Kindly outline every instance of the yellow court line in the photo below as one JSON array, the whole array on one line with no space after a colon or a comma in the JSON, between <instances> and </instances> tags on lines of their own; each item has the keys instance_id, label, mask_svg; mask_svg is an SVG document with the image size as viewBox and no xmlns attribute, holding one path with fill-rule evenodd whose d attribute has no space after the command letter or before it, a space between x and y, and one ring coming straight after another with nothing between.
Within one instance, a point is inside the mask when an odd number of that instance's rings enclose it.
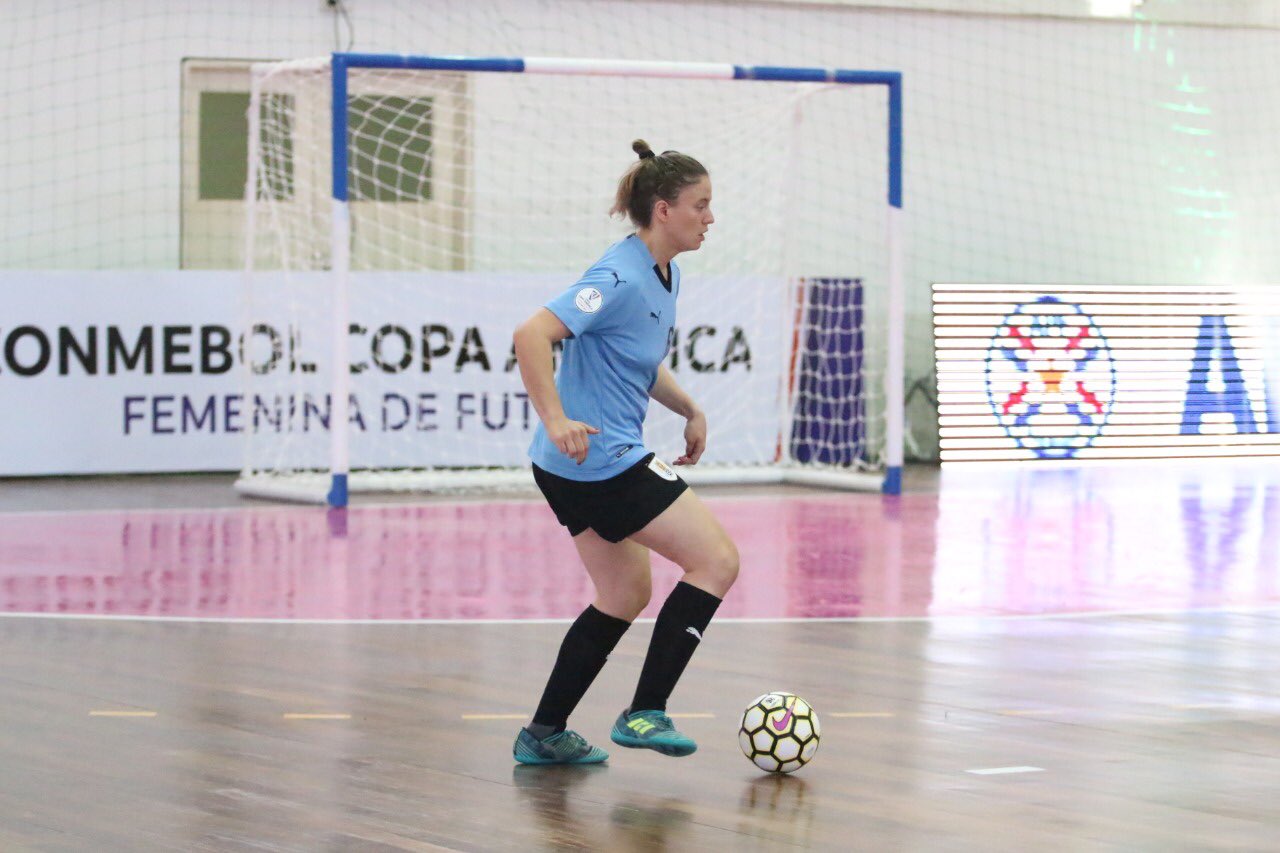
<instances>
[{"instance_id":1,"label":"yellow court line","mask_svg":"<svg viewBox=\"0 0 1280 853\"><path fill-rule=\"evenodd\" d=\"M158 716L158 712L154 711L122 711L100 710L90 710L89 715L95 717L123 717L127 718L138 717L154 717Z\"/></svg>"},{"instance_id":2,"label":"yellow court line","mask_svg":"<svg viewBox=\"0 0 1280 853\"><path fill-rule=\"evenodd\" d=\"M284 713L282 718L290 720L346 720L351 719L351 715L343 713Z\"/></svg>"},{"instance_id":3,"label":"yellow court line","mask_svg":"<svg viewBox=\"0 0 1280 853\"><path fill-rule=\"evenodd\" d=\"M827 716L841 718L887 718L895 716L893 712L833 712L822 716Z\"/></svg>"}]
</instances>

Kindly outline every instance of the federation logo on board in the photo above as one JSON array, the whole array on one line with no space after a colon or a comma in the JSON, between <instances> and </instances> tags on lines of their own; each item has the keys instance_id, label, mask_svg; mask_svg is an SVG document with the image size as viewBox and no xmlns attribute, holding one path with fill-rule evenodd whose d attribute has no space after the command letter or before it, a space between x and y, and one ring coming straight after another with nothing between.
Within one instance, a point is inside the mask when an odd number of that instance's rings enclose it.
<instances>
[{"instance_id":1,"label":"federation logo on board","mask_svg":"<svg viewBox=\"0 0 1280 853\"><path fill-rule=\"evenodd\" d=\"M1047 295L1031 303L1019 304L1007 315L991 341L986 362L985 381L988 400L1001 427L1022 448L1042 459L1070 459L1095 442L1111 415L1117 382L1115 362L1110 348L1093 319L1078 306Z\"/></svg>"}]
</instances>

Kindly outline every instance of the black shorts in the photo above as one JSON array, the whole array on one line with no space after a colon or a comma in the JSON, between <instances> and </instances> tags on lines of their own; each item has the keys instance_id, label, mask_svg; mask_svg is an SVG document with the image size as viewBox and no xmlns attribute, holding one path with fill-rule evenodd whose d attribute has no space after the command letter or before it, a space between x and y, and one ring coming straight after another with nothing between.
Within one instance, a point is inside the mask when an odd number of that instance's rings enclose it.
<instances>
[{"instance_id":1,"label":"black shorts","mask_svg":"<svg viewBox=\"0 0 1280 853\"><path fill-rule=\"evenodd\" d=\"M599 481L577 481L558 476L533 465L534 478L560 523L567 527L571 536L577 536L589 527L608 542L619 542L645 527L675 501L688 487L687 483L662 461L650 468L656 454L650 453L630 468L611 478ZM671 475L672 480L653 468L659 466Z\"/></svg>"}]
</instances>

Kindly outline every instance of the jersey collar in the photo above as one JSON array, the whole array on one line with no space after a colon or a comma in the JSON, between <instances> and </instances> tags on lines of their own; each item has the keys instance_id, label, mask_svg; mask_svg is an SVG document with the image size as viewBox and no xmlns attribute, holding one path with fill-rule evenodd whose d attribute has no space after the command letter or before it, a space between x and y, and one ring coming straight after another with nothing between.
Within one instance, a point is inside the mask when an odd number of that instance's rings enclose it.
<instances>
[{"instance_id":1,"label":"jersey collar","mask_svg":"<svg viewBox=\"0 0 1280 853\"><path fill-rule=\"evenodd\" d=\"M651 268L658 282L670 293L673 287L673 283L662 271L643 240L634 233L628 236L627 240L638 254L645 265ZM668 272L672 269L672 265L668 263Z\"/></svg>"}]
</instances>

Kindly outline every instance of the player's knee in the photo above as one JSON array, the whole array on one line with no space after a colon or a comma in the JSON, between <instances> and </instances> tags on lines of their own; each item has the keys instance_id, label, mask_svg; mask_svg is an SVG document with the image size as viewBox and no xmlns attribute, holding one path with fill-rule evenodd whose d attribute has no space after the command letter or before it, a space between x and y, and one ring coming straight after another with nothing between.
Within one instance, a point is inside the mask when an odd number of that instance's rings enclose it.
<instances>
[{"instance_id":1,"label":"player's knee","mask_svg":"<svg viewBox=\"0 0 1280 853\"><path fill-rule=\"evenodd\" d=\"M636 619L649 603L651 595L647 589L643 594L638 593L631 596L624 605L626 614L623 618L629 622Z\"/></svg>"},{"instance_id":2,"label":"player's knee","mask_svg":"<svg viewBox=\"0 0 1280 853\"><path fill-rule=\"evenodd\" d=\"M629 600L631 613L630 620L634 620L644 609L650 602L652 593L651 584L647 578L643 584L637 584L631 591Z\"/></svg>"},{"instance_id":3,"label":"player's knee","mask_svg":"<svg viewBox=\"0 0 1280 853\"><path fill-rule=\"evenodd\" d=\"M651 583L646 579L617 589L611 590L607 596L601 596L605 611L614 616L629 622L637 618L648 604L651 598Z\"/></svg>"},{"instance_id":4,"label":"player's knee","mask_svg":"<svg viewBox=\"0 0 1280 853\"><path fill-rule=\"evenodd\" d=\"M726 538L717 548L711 562L710 569L722 586L726 589L734 583L738 575L739 569L739 553L734 543Z\"/></svg>"}]
</instances>

